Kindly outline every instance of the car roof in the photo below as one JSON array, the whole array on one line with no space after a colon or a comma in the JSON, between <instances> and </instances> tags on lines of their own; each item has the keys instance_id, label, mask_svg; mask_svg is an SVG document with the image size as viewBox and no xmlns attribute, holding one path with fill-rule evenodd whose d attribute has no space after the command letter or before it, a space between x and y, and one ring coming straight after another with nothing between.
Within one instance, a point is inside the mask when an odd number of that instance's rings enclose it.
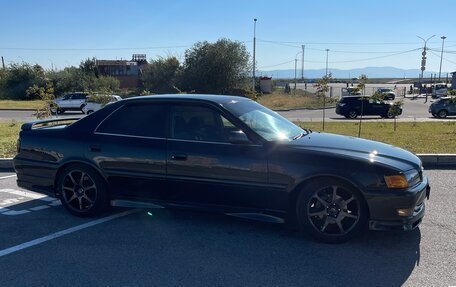
<instances>
[{"instance_id":1,"label":"car roof","mask_svg":"<svg viewBox=\"0 0 456 287\"><path fill-rule=\"evenodd\" d=\"M192 100L212 102L218 104L223 104L228 103L234 101L242 101L249 100L248 98L237 96L224 95L202 94L164 94L162 95L154 95L140 96L124 99L124 101L131 101L154 100L158 99L169 100Z\"/></svg>"}]
</instances>

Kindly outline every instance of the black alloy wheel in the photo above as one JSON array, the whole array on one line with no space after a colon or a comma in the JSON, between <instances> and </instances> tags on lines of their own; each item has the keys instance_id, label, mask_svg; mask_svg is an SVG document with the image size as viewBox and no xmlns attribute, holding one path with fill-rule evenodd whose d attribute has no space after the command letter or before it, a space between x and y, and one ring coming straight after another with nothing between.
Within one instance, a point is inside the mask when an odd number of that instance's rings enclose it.
<instances>
[{"instance_id":1,"label":"black alloy wheel","mask_svg":"<svg viewBox=\"0 0 456 287\"><path fill-rule=\"evenodd\" d=\"M84 217L98 215L102 213L108 206L108 198L105 184L101 177L91 168L84 165L71 165L63 170L60 174L57 187L63 205L68 211L74 215Z\"/></svg>"},{"instance_id":2,"label":"black alloy wheel","mask_svg":"<svg viewBox=\"0 0 456 287\"><path fill-rule=\"evenodd\" d=\"M356 119L358 115L356 111L354 110L350 110L348 113L348 117L351 119Z\"/></svg>"},{"instance_id":3,"label":"black alloy wheel","mask_svg":"<svg viewBox=\"0 0 456 287\"><path fill-rule=\"evenodd\" d=\"M344 242L350 239L358 233L365 227L367 220L367 209L363 199L357 190L342 181L336 179L328 178L313 181L305 187L298 198L297 207L298 220L302 228L316 239L323 242L330 243L337 243Z\"/></svg>"}]
</instances>

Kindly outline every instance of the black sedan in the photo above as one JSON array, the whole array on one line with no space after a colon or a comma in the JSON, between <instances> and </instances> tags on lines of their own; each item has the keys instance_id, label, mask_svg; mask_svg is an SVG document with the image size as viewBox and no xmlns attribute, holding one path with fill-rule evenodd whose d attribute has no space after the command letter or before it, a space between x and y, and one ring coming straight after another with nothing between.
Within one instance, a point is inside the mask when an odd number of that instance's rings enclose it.
<instances>
[{"instance_id":1,"label":"black sedan","mask_svg":"<svg viewBox=\"0 0 456 287\"><path fill-rule=\"evenodd\" d=\"M408 151L389 145L362 139L312 131L300 128L274 112L246 98L229 96L201 95L165 95L132 98L114 103L69 125L66 119L45 120L23 124L18 143L18 153L14 160L18 187L58 196L67 210L77 216L100 215L108 206L190 208L221 212L229 215L264 221L297 223L302 229L323 242L344 242L366 228L378 230L392 229L409 230L418 226L424 216L425 202L430 190L420 159Z\"/></svg>"}]
</instances>

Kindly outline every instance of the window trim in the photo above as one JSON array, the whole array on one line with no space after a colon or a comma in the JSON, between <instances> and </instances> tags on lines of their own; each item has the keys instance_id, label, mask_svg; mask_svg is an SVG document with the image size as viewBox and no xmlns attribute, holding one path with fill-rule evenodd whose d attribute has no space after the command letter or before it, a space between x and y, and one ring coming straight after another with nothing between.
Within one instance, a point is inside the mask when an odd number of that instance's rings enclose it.
<instances>
[{"instance_id":1,"label":"window trim","mask_svg":"<svg viewBox=\"0 0 456 287\"><path fill-rule=\"evenodd\" d=\"M139 104L141 103L137 103L133 102L134 103L127 103L119 106L119 107L115 109L98 124L94 130L93 134L103 135L107 135L125 137L139 138L152 139L168 139L168 113L169 115L168 109L168 105L165 103L161 102L155 103L151 102L145 104L156 104L165 106L165 133L164 137L157 137L145 136L131 135L119 133L111 133L99 132L98 130L101 125L109 118L115 113L121 109L130 106Z\"/></svg>"}]
</instances>

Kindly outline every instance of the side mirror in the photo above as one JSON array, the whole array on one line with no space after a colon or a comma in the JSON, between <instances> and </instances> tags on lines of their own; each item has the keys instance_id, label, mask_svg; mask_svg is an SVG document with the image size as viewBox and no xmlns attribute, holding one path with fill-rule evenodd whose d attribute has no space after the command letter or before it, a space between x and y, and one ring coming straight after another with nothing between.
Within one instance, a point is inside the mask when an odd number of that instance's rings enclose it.
<instances>
[{"instance_id":1,"label":"side mirror","mask_svg":"<svg viewBox=\"0 0 456 287\"><path fill-rule=\"evenodd\" d=\"M229 137L229 142L233 144L249 144L251 143L245 133L239 130L240 131L234 131L230 132Z\"/></svg>"}]
</instances>

